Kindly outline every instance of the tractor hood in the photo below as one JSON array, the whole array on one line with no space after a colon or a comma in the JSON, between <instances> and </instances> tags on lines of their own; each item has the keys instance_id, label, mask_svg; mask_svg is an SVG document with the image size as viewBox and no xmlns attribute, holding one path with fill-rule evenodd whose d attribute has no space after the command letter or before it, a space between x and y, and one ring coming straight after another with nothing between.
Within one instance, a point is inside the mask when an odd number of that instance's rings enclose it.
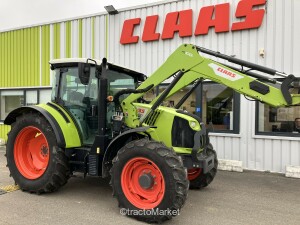
<instances>
[{"instance_id":1,"label":"tractor hood","mask_svg":"<svg viewBox=\"0 0 300 225\"><path fill-rule=\"evenodd\" d=\"M154 127L147 131L151 136L155 140L159 141L163 141L168 147L172 147L178 152L185 154L190 154L192 149L194 145L194 135L201 130L200 118L193 114L191 114L185 111L167 107L160 106L154 111L150 112L152 105L148 104L137 103L133 103L137 110L139 120L142 121L143 119L143 126L147 126Z\"/></svg>"}]
</instances>

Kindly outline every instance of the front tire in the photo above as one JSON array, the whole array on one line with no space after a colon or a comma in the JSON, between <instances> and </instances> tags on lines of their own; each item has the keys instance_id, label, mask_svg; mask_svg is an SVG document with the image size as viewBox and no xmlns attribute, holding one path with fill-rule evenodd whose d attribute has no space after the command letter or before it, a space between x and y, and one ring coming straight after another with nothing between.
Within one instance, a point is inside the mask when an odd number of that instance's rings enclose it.
<instances>
[{"instance_id":1,"label":"front tire","mask_svg":"<svg viewBox=\"0 0 300 225\"><path fill-rule=\"evenodd\" d=\"M111 170L111 183L113 190L113 195L118 199L119 207L128 210L126 215L130 216L142 221L150 223L157 222L159 223L170 219L177 214L184 204L187 197L188 183L186 171L181 160L173 150L160 143L146 139L141 139L129 143L120 150L113 161L113 166ZM166 213L157 214L158 210ZM141 214L133 212L141 212L142 209L144 213Z\"/></svg>"},{"instance_id":2,"label":"front tire","mask_svg":"<svg viewBox=\"0 0 300 225\"><path fill-rule=\"evenodd\" d=\"M55 135L51 126L44 117L37 113L29 113L17 118L15 123L12 125L11 130L8 135L7 150L6 149L7 162L11 175L15 181L19 186L21 190L27 191L31 193L43 193L55 191L65 184L70 176L70 170L67 157L66 156L63 149L58 147Z\"/></svg>"}]
</instances>

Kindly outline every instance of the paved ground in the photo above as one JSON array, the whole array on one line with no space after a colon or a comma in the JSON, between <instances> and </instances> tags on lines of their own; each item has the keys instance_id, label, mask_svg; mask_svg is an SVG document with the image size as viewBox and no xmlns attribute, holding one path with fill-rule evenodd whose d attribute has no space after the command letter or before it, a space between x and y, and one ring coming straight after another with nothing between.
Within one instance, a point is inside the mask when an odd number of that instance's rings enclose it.
<instances>
[{"instance_id":1,"label":"paved ground","mask_svg":"<svg viewBox=\"0 0 300 225\"><path fill-rule=\"evenodd\" d=\"M219 171L215 180L209 187L202 190L194 191L190 191L188 199L180 215L168 222L163 223L167 225L186 224L223 224L221 225L247 224L251 225L258 224L281 224L298 225L300 220L300 179L296 179L286 178L281 175L253 172L238 173ZM111 189L107 182L100 179L90 178L74 177L69 180L68 184L55 193L40 195L40 196L27 193L21 191L17 191L0 195L0 225L13 224L17 225L40 224L90 224L144 224L121 215L120 214L117 205L117 201L111 197ZM0 147L0 187L6 185L13 184L13 180L9 177L9 172L5 166L4 149Z\"/></svg>"}]
</instances>

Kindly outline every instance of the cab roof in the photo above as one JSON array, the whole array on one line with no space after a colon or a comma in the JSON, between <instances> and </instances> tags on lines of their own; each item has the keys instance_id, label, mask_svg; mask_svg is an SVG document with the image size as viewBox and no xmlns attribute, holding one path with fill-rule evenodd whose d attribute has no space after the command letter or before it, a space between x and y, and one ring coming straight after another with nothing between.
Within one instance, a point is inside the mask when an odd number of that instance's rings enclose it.
<instances>
[{"instance_id":1,"label":"cab roof","mask_svg":"<svg viewBox=\"0 0 300 225\"><path fill-rule=\"evenodd\" d=\"M61 59L53 59L49 61L52 70L58 68L66 67L71 66L77 66L79 62L80 63L85 63L87 62L92 65L96 65L95 64L96 61L97 65L101 65L102 63L102 61L101 60L97 60L85 58L63 58ZM146 77L146 75L142 73L123 67L118 65L107 62L108 68L108 69L116 71L125 73L135 78L139 81L144 81Z\"/></svg>"}]
</instances>

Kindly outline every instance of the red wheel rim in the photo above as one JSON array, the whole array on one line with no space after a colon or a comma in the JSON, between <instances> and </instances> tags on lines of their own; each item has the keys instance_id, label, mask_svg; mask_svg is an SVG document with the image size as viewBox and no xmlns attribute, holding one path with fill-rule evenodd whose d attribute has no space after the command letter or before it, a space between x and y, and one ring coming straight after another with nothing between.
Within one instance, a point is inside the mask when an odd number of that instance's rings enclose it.
<instances>
[{"instance_id":1,"label":"red wheel rim","mask_svg":"<svg viewBox=\"0 0 300 225\"><path fill-rule=\"evenodd\" d=\"M44 173L48 165L49 159L49 146L46 138L42 132L38 128L31 126L22 129L17 136L14 147L14 158L17 168L22 175L26 178L32 180L41 177Z\"/></svg>"},{"instance_id":2,"label":"red wheel rim","mask_svg":"<svg viewBox=\"0 0 300 225\"><path fill-rule=\"evenodd\" d=\"M157 207L161 202L164 196L165 190L165 182L162 173L156 164L150 160L146 158L140 157L136 157L127 162L122 171L121 178L121 183L122 189L128 201L136 207L142 209L151 209ZM151 185L147 188L142 187L139 182L141 177L146 175L152 177L153 181Z\"/></svg>"},{"instance_id":3,"label":"red wheel rim","mask_svg":"<svg viewBox=\"0 0 300 225\"><path fill-rule=\"evenodd\" d=\"M201 168L192 168L194 169L189 169L188 172L188 179L191 180L189 181L194 180L201 174L202 170Z\"/></svg>"}]
</instances>

